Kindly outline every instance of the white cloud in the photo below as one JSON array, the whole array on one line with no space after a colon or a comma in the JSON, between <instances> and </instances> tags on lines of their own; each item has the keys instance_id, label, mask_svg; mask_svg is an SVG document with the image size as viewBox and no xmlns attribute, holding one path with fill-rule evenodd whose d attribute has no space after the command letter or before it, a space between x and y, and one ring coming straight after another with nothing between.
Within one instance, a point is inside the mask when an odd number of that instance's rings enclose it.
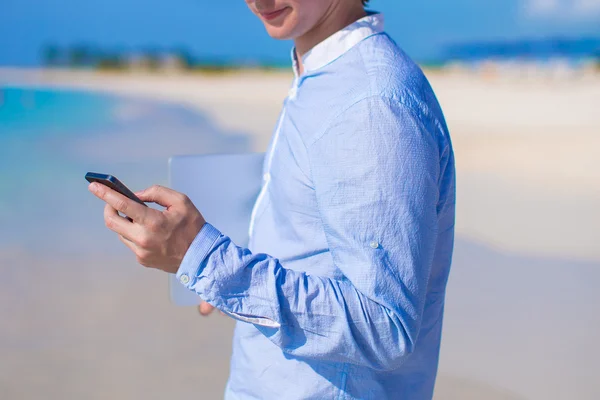
<instances>
[{"instance_id":1,"label":"white cloud","mask_svg":"<svg viewBox=\"0 0 600 400\"><path fill-rule=\"evenodd\" d=\"M600 19L600 0L524 0L524 10L527 15L531 17L542 18L571 19Z\"/></svg>"}]
</instances>

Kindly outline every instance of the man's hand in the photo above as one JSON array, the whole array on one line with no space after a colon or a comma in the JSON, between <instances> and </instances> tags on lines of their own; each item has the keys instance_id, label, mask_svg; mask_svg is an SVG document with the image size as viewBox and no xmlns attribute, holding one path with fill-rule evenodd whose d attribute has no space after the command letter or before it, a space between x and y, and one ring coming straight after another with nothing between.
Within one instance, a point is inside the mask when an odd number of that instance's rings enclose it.
<instances>
[{"instance_id":1,"label":"man's hand","mask_svg":"<svg viewBox=\"0 0 600 400\"><path fill-rule=\"evenodd\" d=\"M198 312L203 316L207 316L211 314L214 311L215 307L210 304L206 302L202 301L198 307Z\"/></svg>"},{"instance_id":2,"label":"man's hand","mask_svg":"<svg viewBox=\"0 0 600 400\"><path fill-rule=\"evenodd\" d=\"M133 201L103 185L96 183L89 184L89 190L99 198L107 203L104 212L104 219L107 227L118 234L121 241L135 253L138 262L144 266L158 269L172 273L176 273L187 250L205 223L203 217L187 196L167 188L156 185L136 194L142 201L156 203L166 208L162 211L146 207ZM129 217L132 221L120 216L119 212Z\"/></svg>"}]
</instances>

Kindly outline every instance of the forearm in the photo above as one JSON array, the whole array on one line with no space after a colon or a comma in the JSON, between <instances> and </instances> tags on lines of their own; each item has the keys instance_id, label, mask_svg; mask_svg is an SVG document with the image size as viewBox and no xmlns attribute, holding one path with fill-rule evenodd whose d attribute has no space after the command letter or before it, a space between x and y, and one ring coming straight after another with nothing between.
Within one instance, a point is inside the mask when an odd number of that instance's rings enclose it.
<instances>
[{"instance_id":1,"label":"forearm","mask_svg":"<svg viewBox=\"0 0 600 400\"><path fill-rule=\"evenodd\" d=\"M358 291L349 280L336 280L311 275L284 268L277 259L263 254L252 254L249 250L235 246L231 240L209 226L208 238L214 242L202 261L186 265L191 259L185 260L178 275L187 274L190 279L186 286L213 305L236 318L254 323L261 332L285 352L300 357L357 364L380 370L393 369L412 351L419 323L418 307L410 294L396 300L403 306L392 310L370 299Z\"/></svg>"},{"instance_id":2,"label":"forearm","mask_svg":"<svg viewBox=\"0 0 600 400\"><path fill-rule=\"evenodd\" d=\"M192 261L184 260L182 270L189 275L188 287L225 312L252 323L284 351L296 356L356 364L376 369L394 369L412 352L420 328L438 233L438 214L440 153L447 146L431 128L434 124L415 117L412 110L392 99L373 96L343 112L317 140L308 146L311 178L332 265L322 265L320 270L340 270L345 279L335 280L284 268L277 259L236 246L214 229L210 228L210 249L205 244Z\"/></svg>"}]
</instances>

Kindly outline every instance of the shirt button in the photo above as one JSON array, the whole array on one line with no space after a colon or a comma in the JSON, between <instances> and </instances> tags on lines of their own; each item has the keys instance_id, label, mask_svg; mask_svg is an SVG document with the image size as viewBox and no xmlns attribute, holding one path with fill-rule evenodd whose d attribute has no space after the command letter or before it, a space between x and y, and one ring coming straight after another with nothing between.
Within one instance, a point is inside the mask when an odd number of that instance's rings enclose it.
<instances>
[{"instance_id":1,"label":"shirt button","mask_svg":"<svg viewBox=\"0 0 600 400\"><path fill-rule=\"evenodd\" d=\"M271 174L267 173L263 175L263 180L266 181L270 180L270 175Z\"/></svg>"},{"instance_id":2,"label":"shirt button","mask_svg":"<svg viewBox=\"0 0 600 400\"><path fill-rule=\"evenodd\" d=\"M290 89L288 93L291 98L294 98L295 97L297 93L297 89L295 88L291 88L293 89Z\"/></svg>"},{"instance_id":3,"label":"shirt button","mask_svg":"<svg viewBox=\"0 0 600 400\"><path fill-rule=\"evenodd\" d=\"M190 279L188 275L185 274L180 276L180 282L185 285L187 285L190 281Z\"/></svg>"},{"instance_id":4,"label":"shirt button","mask_svg":"<svg viewBox=\"0 0 600 400\"><path fill-rule=\"evenodd\" d=\"M370 244L370 247L374 249L375 249L379 248L380 244L378 242L374 241L373 240Z\"/></svg>"}]
</instances>

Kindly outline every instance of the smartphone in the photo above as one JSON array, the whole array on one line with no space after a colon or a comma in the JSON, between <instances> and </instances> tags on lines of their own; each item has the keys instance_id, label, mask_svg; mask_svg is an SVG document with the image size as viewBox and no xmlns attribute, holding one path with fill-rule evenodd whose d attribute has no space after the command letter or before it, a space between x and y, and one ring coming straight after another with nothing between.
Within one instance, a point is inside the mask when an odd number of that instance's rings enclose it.
<instances>
[{"instance_id":1,"label":"smartphone","mask_svg":"<svg viewBox=\"0 0 600 400\"><path fill-rule=\"evenodd\" d=\"M138 203L147 207L147 205L142 201L130 190L122 183L115 177L111 175L89 172L85 176L86 180L91 183L96 182L100 183L114 190L132 200Z\"/></svg>"}]
</instances>

